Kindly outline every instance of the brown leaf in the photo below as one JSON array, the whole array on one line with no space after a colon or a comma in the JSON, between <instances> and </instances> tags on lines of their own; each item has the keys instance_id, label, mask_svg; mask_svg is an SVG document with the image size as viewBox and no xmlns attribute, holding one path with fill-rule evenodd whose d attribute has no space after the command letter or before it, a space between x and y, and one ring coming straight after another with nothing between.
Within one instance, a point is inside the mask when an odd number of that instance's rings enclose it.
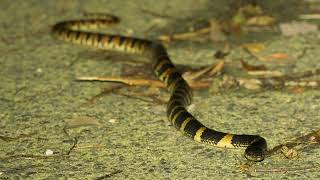
<instances>
[{"instance_id":1,"label":"brown leaf","mask_svg":"<svg viewBox=\"0 0 320 180\"><path fill-rule=\"evenodd\" d=\"M270 16L253 16L255 17L251 17L246 20L246 25L255 26L270 26L274 24L275 22L275 18L274 18Z\"/></svg>"},{"instance_id":2,"label":"brown leaf","mask_svg":"<svg viewBox=\"0 0 320 180\"><path fill-rule=\"evenodd\" d=\"M260 43L246 43L248 44L243 44L242 47L251 53L258 53L265 49L266 48L264 44Z\"/></svg>"},{"instance_id":3,"label":"brown leaf","mask_svg":"<svg viewBox=\"0 0 320 180\"><path fill-rule=\"evenodd\" d=\"M283 35L288 36L293 36L299 34L304 34L312 32L314 32L318 31L318 26L315 24L310 23L306 22L293 22L289 23L283 23L279 25L280 30Z\"/></svg>"},{"instance_id":4,"label":"brown leaf","mask_svg":"<svg viewBox=\"0 0 320 180\"><path fill-rule=\"evenodd\" d=\"M85 126L96 126L100 127L101 125L97 119L92 117L84 116L79 116L81 117L77 117L70 119L68 119L64 122L66 122L65 128L68 129L80 127Z\"/></svg>"},{"instance_id":5,"label":"brown leaf","mask_svg":"<svg viewBox=\"0 0 320 180\"><path fill-rule=\"evenodd\" d=\"M210 22L210 37L209 35L210 40L214 41L212 42L217 42L226 41L227 37L226 36L222 30L222 26L221 25L217 20L213 19L212 19L208 22Z\"/></svg>"},{"instance_id":6,"label":"brown leaf","mask_svg":"<svg viewBox=\"0 0 320 180\"><path fill-rule=\"evenodd\" d=\"M276 53L272 54L268 57L275 59L288 59L289 57L289 55L285 53Z\"/></svg>"},{"instance_id":7,"label":"brown leaf","mask_svg":"<svg viewBox=\"0 0 320 180\"><path fill-rule=\"evenodd\" d=\"M291 87L290 91L295 94L303 94L305 92L305 88L297 86L296 86L292 88Z\"/></svg>"},{"instance_id":8,"label":"brown leaf","mask_svg":"<svg viewBox=\"0 0 320 180\"><path fill-rule=\"evenodd\" d=\"M220 71L221 73L224 67L225 63L222 59L220 62L219 60L209 72L209 76L212 76L219 73Z\"/></svg>"},{"instance_id":9,"label":"brown leaf","mask_svg":"<svg viewBox=\"0 0 320 180\"><path fill-rule=\"evenodd\" d=\"M245 79L241 78L243 79L239 79L239 85L245 87L247 89L252 90L256 90L261 89L261 85L262 85L261 81L260 81L257 79Z\"/></svg>"},{"instance_id":10,"label":"brown leaf","mask_svg":"<svg viewBox=\"0 0 320 180\"><path fill-rule=\"evenodd\" d=\"M281 151L286 158L291 159L296 159L298 156L298 152L296 150L288 148L287 146L283 146L281 149Z\"/></svg>"},{"instance_id":11,"label":"brown leaf","mask_svg":"<svg viewBox=\"0 0 320 180\"><path fill-rule=\"evenodd\" d=\"M257 76L272 77L278 77L283 76L283 73L279 71L262 70L256 70L258 71L248 71L247 73L250 75Z\"/></svg>"},{"instance_id":12,"label":"brown leaf","mask_svg":"<svg viewBox=\"0 0 320 180\"><path fill-rule=\"evenodd\" d=\"M241 58L241 63L243 68L247 71L256 71L267 70L267 68L263 65L254 66L247 63L243 60Z\"/></svg>"}]
</instances>

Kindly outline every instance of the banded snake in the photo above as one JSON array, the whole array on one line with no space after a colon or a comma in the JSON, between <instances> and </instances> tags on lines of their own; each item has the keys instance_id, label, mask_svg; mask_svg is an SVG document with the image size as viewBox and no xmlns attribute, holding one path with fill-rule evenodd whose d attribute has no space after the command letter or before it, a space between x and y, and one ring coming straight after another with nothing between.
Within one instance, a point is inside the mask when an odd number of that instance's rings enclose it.
<instances>
[{"instance_id":1,"label":"banded snake","mask_svg":"<svg viewBox=\"0 0 320 180\"><path fill-rule=\"evenodd\" d=\"M160 42L132 37L128 37L120 35L112 35L86 31L92 29L96 29L108 27L119 22L117 17L110 15L105 16L78 20L72 20L59 22L52 27L52 34L55 38L69 43L89 46L96 48L121 52L143 55L150 59L152 64L152 69L157 77L166 85L167 89L171 94L171 96L167 104L167 115L168 119L175 128L194 140L195 141L210 144L217 147L230 148L246 148L244 154L247 159L253 161L261 161L264 159L267 152L267 144L265 139L257 135L239 135L221 132L209 128L204 125L188 112L186 107L191 104L192 96L192 91L190 87L176 68L170 59L165 47Z\"/></svg>"}]
</instances>

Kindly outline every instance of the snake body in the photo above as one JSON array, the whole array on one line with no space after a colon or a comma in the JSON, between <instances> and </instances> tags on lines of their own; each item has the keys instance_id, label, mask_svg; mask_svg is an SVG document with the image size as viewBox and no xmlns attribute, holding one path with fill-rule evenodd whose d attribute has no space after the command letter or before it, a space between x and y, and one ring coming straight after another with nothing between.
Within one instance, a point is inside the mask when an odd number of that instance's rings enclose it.
<instances>
[{"instance_id":1,"label":"snake body","mask_svg":"<svg viewBox=\"0 0 320 180\"><path fill-rule=\"evenodd\" d=\"M52 35L57 39L74 44L85 45L96 48L116 51L143 55L152 61L152 69L156 75L166 86L171 95L167 105L167 115L168 119L175 128L194 140L194 141L207 143L217 147L230 148L246 148L244 155L248 160L257 161L262 161L265 157L267 150L267 144L265 139L257 135L239 135L221 132L209 128L204 125L188 112L186 108L191 103L192 97L192 91L190 87L171 61L165 48L160 42L119 35L111 35L87 31L89 30L103 28L119 22L119 18L109 15L108 16L89 19L74 20L59 22L52 27Z\"/></svg>"}]
</instances>

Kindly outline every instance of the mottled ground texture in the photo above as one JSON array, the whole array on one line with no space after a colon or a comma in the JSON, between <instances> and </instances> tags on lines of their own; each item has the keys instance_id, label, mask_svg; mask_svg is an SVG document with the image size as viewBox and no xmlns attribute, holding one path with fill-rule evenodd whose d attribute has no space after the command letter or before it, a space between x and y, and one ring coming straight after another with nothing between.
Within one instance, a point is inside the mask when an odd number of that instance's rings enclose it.
<instances>
[{"instance_id":1,"label":"mottled ground texture","mask_svg":"<svg viewBox=\"0 0 320 180\"><path fill-rule=\"evenodd\" d=\"M79 179L243 179L316 179L320 177L319 144L305 144L295 147L299 155L296 159L287 159L279 152L263 161L250 166L251 173L242 171L245 161L242 150L220 149L194 142L177 131L167 122L165 104L144 101L113 93L106 94L90 104L87 100L114 84L108 83L74 81L77 76L120 76L124 64L135 65L136 57L108 53L55 41L50 35L50 27L58 21L82 17L83 12L98 12L115 14L121 18L121 24L108 32L118 33L145 38L154 38L162 34L185 31L196 21L219 17L223 19L231 1L217 0L137 0L131 1L109 0L76 1L66 0L47 1L37 0L0 0L0 55L0 179L54 179L58 178ZM207 93L210 91L195 91L194 103L191 112L205 124L219 130L237 133L260 134L268 140L269 149L319 129L320 91L316 89L306 90L302 93L285 90L267 90L255 91L231 88L231 90L223 90L218 93ZM234 35L229 43L234 47L228 59L236 64L243 58L250 62L258 62L255 58L249 55L237 45L247 42L262 42L273 53L279 52L288 54L297 61L288 65L266 64L268 68L288 73L299 72L319 68L320 53L319 32L303 35L285 37L278 33L257 32L252 34ZM194 42L186 40L174 42L168 45L168 51L175 64L185 64L193 67L214 63L213 54L224 45L208 41ZM262 8L281 22L292 21L301 13L309 12L306 6L300 0L284 1L265 1ZM141 95L148 90L143 88L131 87L121 92L126 95L131 95L133 91L141 93L135 97L151 100ZM241 71L237 65L229 67L225 72L235 76ZM159 98L168 99L168 93L163 90L156 93ZM63 131L66 125L73 128L67 129L69 136ZM77 143L73 149L76 137ZM54 155L49 155L52 150Z\"/></svg>"}]
</instances>

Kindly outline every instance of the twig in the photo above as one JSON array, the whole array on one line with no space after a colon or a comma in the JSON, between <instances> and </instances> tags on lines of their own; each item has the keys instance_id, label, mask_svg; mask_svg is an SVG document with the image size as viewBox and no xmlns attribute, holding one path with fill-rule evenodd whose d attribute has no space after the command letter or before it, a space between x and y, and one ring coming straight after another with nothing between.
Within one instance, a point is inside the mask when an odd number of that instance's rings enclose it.
<instances>
[{"instance_id":1,"label":"twig","mask_svg":"<svg viewBox=\"0 0 320 180\"><path fill-rule=\"evenodd\" d=\"M311 141L315 141L316 143L320 143L320 129L317 130L311 133L307 134L303 136L301 136L295 139L290 142L282 144L279 145L268 151L268 156L271 156L277 152L282 149L282 147L286 146L287 147L292 148L298 145L306 143L310 143ZM310 144L314 144L313 142Z\"/></svg>"},{"instance_id":2,"label":"twig","mask_svg":"<svg viewBox=\"0 0 320 180\"><path fill-rule=\"evenodd\" d=\"M210 76L212 76L219 72L221 72L224 66L224 61L219 61L218 63L208 66L205 67L195 72L185 73L183 75L184 78L187 79L188 82L193 81L200 78L202 76L207 73L209 73Z\"/></svg>"},{"instance_id":3,"label":"twig","mask_svg":"<svg viewBox=\"0 0 320 180\"><path fill-rule=\"evenodd\" d=\"M81 77L77 77L76 80L83 81L99 81L114 82L126 84L132 86L152 86L161 88L165 88L167 86L161 82L156 80L142 79L136 79L121 77L106 77L85 76ZM199 82L189 82L191 87L195 89L199 89L208 88L209 84L209 82L201 82L197 81Z\"/></svg>"},{"instance_id":4,"label":"twig","mask_svg":"<svg viewBox=\"0 0 320 180\"><path fill-rule=\"evenodd\" d=\"M66 155L70 155L70 154L76 147L78 143L78 141L77 137L74 137L74 143L73 144L66 154Z\"/></svg>"},{"instance_id":5,"label":"twig","mask_svg":"<svg viewBox=\"0 0 320 180\"><path fill-rule=\"evenodd\" d=\"M102 90L99 94L95 95L89 99L88 98L88 102L87 102L82 105L94 104L97 99L107 94L116 91L114 90L118 90L126 87L125 85L121 84L119 85L118 85L110 87L104 88L103 91Z\"/></svg>"},{"instance_id":6,"label":"twig","mask_svg":"<svg viewBox=\"0 0 320 180\"><path fill-rule=\"evenodd\" d=\"M306 20L316 19L320 19L320 14L303 14L298 16L300 17L298 18Z\"/></svg>"},{"instance_id":7,"label":"twig","mask_svg":"<svg viewBox=\"0 0 320 180\"><path fill-rule=\"evenodd\" d=\"M257 173L283 173L299 171L313 170L311 169L316 170L320 168L316 166L303 167L295 168L278 167L280 168L272 168L268 169L264 168L255 168L250 165L246 163L240 165L240 170L245 173L249 176L257 176Z\"/></svg>"},{"instance_id":8,"label":"twig","mask_svg":"<svg viewBox=\"0 0 320 180\"><path fill-rule=\"evenodd\" d=\"M137 96L131 95L126 94L118 92L116 94L124 96L130 98L139 100L149 103L153 103L155 100L156 99L148 100ZM157 99L158 101L157 102L161 101ZM163 105L163 102L162 103Z\"/></svg>"},{"instance_id":9,"label":"twig","mask_svg":"<svg viewBox=\"0 0 320 180\"><path fill-rule=\"evenodd\" d=\"M204 27L206 28L202 28L192 32L188 32L175 34L171 35L162 35L157 38L161 41L168 42L175 40L184 40L189 39L206 34L208 34L210 31L210 27Z\"/></svg>"},{"instance_id":10,"label":"twig","mask_svg":"<svg viewBox=\"0 0 320 180\"><path fill-rule=\"evenodd\" d=\"M107 174L106 175L95 178L95 180L101 180L105 179L110 178L115 175L122 172L122 170L117 170L111 173Z\"/></svg>"}]
</instances>

